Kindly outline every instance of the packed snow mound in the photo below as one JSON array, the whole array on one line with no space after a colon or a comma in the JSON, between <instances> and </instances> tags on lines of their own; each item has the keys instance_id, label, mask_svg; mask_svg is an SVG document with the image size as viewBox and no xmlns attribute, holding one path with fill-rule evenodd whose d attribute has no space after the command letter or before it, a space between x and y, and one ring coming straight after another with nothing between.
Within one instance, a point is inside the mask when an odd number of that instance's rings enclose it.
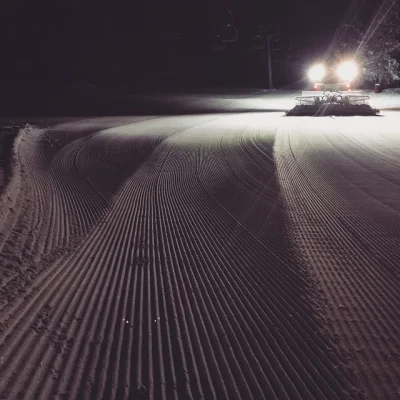
<instances>
[{"instance_id":1,"label":"packed snow mound","mask_svg":"<svg viewBox=\"0 0 400 400\"><path fill-rule=\"evenodd\" d=\"M400 88L393 88L391 89L386 89L379 93L369 93L370 99L369 104L372 106L382 110L396 110L400 109Z\"/></svg>"},{"instance_id":2,"label":"packed snow mound","mask_svg":"<svg viewBox=\"0 0 400 400\"><path fill-rule=\"evenodd\" d=\"M400 95L400 88L387 88L389 89L384 89L381 93L388 94Z\"/></svg>"}]
</instances>

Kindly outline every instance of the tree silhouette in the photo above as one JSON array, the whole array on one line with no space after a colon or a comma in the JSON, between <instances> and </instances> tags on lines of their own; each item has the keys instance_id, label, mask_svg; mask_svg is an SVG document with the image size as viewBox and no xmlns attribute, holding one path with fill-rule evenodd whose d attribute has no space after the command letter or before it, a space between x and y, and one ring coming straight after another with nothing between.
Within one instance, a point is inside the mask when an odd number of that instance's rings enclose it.
<instances>
[{"instance_id":1,"label":"tree silhouette","mask_svg":"<svg viewBox=\"0 0 400 400\"><path fill-rule=\"evenodd\" d=\"M336 48L336 57L343 58L355 58L361 66L362 69L360 79L367 82L390 83L400 80L399 62L400 48L400 4L395 0L385 0L368 25L364 23L358 18L350 24L344 26L346 33Z\"/></svg>"}]
</instances>

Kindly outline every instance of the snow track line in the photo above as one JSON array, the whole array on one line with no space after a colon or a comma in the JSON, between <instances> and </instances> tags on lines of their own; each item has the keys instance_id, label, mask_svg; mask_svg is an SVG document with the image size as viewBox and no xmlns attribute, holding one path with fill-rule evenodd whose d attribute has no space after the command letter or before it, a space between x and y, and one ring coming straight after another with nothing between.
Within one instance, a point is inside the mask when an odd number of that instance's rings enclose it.
<instances>
[{"instance_id":1,"label":"snow track line","mask_svg":"<svg viewBox=\"0 0 400 400\"><path fill-rule=\"evenodd\" d=\"M399 243L395 236L398 231L397 225L391 221L398 219L398 212L388 207L383 203L367 192L365 188L361 189L357 181L364 176L368 175L368 180L374 182L374 175L368 174L369 170L364 167L359 167L357 163L353 166L353 162L351 158L346 157L347 161L347 166L351 164L353 172L347 176L337 167L330 163L330 168L334 168L337 170L336 177L340 174L342 182L347 185L348 196L352 201L357 200L358 208L354 208L349 202L349 200L341 201L344 204L336 205L327 195L324 202L334 209L346 226L351 228L351 232L356 233L356 237L361 238L366 247L367 252L372 250L373 255L378 255L382 261L387 260L394 268L399 263L395 260L398 258L397 250ZM380 215L389 216L384 229L378 224L375 215ZM331 187L338 186L338 183L327 176L324 181ZM370 240L372 225L377 233L373 241ZM352 207L352 212L343 213L340 207ZM341 152L332 143L332 147L340 154L335 156L337 160L342 156ZM358 220L357 226L350 227L354 220ZM328 157L322 161L326 164L330 157ZM357 178L352 181L351 177L353 174ZM380 187L376 183L373 187ZM368 204L368 209L363 206ZM316 155L315 160L320 159ZM361 174L357 171L361 169ZM388 231L393 233L388 235ZM363 213L360 212L360 206ZM332 195L334 198L334 191Z\"/></svg>"},{"instance_id":2,"label":"snow track line","mask_svg":"<svg viewBox=\"0 0 400 400\"><path fill-rule=\"evenodd\" d=\"M251 381L252 380L254 385L255 382L255 387L258 387L259 395L262 393L257 381L255 380L254 375L249 375ZM204 235L204 233L198 233L195 235L196 239L193 243L199 242L199 238L201 242ZM204 250L200 251L192 252L183 252L186 254L203 254ZM206 263L209 265L217 264L218 262L216 259L214 262ZM196 225L193 224L193 220L192 220L190 226L191 224L193 228L196 232ZM198 283L204 280L204 277L196 279ZM211 287L215 285L209 283L208 281L208 285L204 287ZM242 353L241 357L243 358L243 353L240 349L238 353ZM182 219L180 218L177 216L180 214L176 214L177 217L176 220ZM213 297L215 297L215 292L211 292L213 293ZM225 332L230 332L233 330L231 329ZM251 396L252 399L252 396L248 393L247 392L247 396ZM264 394L267 394L268 392L264 392ZM217 302L213 304L218 304L218 302ZM238 323L237 326L241 326ZM210 303L210 307L211 305L213 303ZM206 252L208 252L207 249ZM206 308L209 309L209 307ZM221 313L224 314L224 312ZM171 209L173 208L168 208ZM200 247L199 250L201 249ZM199 262L198 260L197 263ZM204 269L204 264L203 267ZM252 389L255 390L257 389Z\"/></svg>"},{"instance_id":3,"label":"snow track line","mask_svg":"<svg viewBox=\"0 0 400 400\"><path fill-rule=\"evenodd\" d=\"M118 119L84 120L82 129L72 123L47 132L46 140L23 144L24 155L35 179L25 191L23 200L34 194L30 208L21 200L21 211L29 223L37 227L37 232L16 242L15 254L32 264L32 278L24 293L3 308L0 337L0 397L38 399L56 398L176 400L287 399L362 399L361 387L367 396L391 399L400 376L396 368L398 313L397 281L389 281L390 271L383 273L376 260L385 250L368 253L365 247L371 238L361 214L384 206L362 193L351 176L341 169L342 176L333 174L335 160L347 159L341 151L344 138L304 134L290 136L290 122L268 114L160 117L151 121L126 119L123 127ZM345 205L358 195L361 207L353 213ZM387 261L395 260L396 251L392 241L386 255ZM328 155L312 157L319 146L325 146ZM357 174L371 172L351 160ZM340 199L338 187L353 187ZM4 288L18 288L19 282L10 281ZM24 224L18 221L16 227L25 236Z\"/></svg>"},{"instance_id":4,"label":"snow track line","mask_svg":"<svg viewBox=\"0 0 400 400\"><path fill-rule=\"evenodd\" d=\"M317 397L318 397L318 396L317 395Z\"/></svg>"},{"instance_id":5,"label":"snow track line","mask_svg":"<svg viewBox=\"0 0 400 400\"><path fill-rule=\"evenodd\" d=\"M68 281L64 282L64 287L70 282L73 282L76 278L77 277L70 274L71 275L71 279L70 277L69 282ZM17 387L19 383L20 385L21 383L22 376L21 374L21 378L15 382L14 383L13 387ZM62 337L65 333L61 326L61 335ZM31 379L32 385L35 383L33 381L37 378L35 377ZM57 288L57 292L63 293L63 291L62 290L58 290L61 288ZM42 358L43 360L43 356L38 355L38 359ZM9 394L10 392L10 388L11 390L12 393L12 386L11 389L9 386L8 391ZM28 386L28 391L30 390L33 390L33 386L32 387L32 389ZM59 320L58 325L59 327L60 325L61 323L62 325L62 321L60 322ZM33 354L31 354L32 357L37 357ZM56 293L54 289L52 292L55 293ZM55 320L59 318L58 316ZM37 394L38 394L38 392L34 392ZM65 299L62 301L66 301Z\"/></svg>"},{"instance_id":6,"label":"snow track line","mask_svg":"<svg viewBox=\"0 0 400 400\"><path fill-rule=\"evenodd\" d=\"M400 270L398 266L400 259L397 250L400 244L398 239L400 218L400 207L398 210L387 203L387 199L392 199L396 203L396 195L398 191L394 182L390 185L382 179L381 175L376 176L374 172L367 166L360 164L344 153L347 160L347 164L352 166L353 172L347 176L341 174L345 183L352 186L350 193L353 193L352 198L357 200L359 197L360 208L353 211L353 215L356 215L361 221L361 210L363 211L362 216L362 222L358 223L356 227L352 228L356 236L362 239L367 251L380 258L383 263L388 265L394 273L394 278L400 278ZM362 179L367 174L371 187L364 187ZM331 143L333 148L340 153L340 157L343 154L338 147ZM383 199L380 192L385 192L385 188L390 195L386 194ZM371 241L371 227L374 227L373 232L374 239ZM385 221L384 227L380 224L378 218Z\"/></svg>"},{"instance_id":7,"label":"snow track line","mask_svg":"<svg viewBox=\"0 0 400 400\"><path fill-rule=\"evenodd\" d=\"M382 240L371 233L371 224L367 226L369 211L362 207L376 204L364 196L364 200L357 201L358 209L351 212L351 201L356 200L351 191L345 191L347 198L328 189L343 186L343 182L349 185L354 168L349 168L347 176L341 176L329 172L339 168L318 154L319 134L306 135L297 133L291 137L290 132L281 135L281 149L287 148L282 140L290 140L293 161L289 161L287 153L283 155L285 162L281 177L284 187L288 188L286 196L289 209L297 209L296 215L291 215L292 221L304 254L311 263L316 274L316 278L327 297L327 326L334 331L344 349L350 354L356 352L356 356L351 361L359 380L358 385L363 385L368 398L396 398L396 384L400 377L400 369L387 360L399 351L400 345L397 337L399 316L398 309L399 297L397 293L398 282L381 268L382 257L394 261L398 256L395 251L383 255L378 248L372 253L365 252L365 246L374 246ZM334 161L338 161L342 154L331 151L319 146ZM323 136L326 142L336 141L340 136L330 133L331 137ZM302 192L295 192L302 181L311 188L310 192L303 186ZM369 171L364 169L363 175L358 174L359 180L364 175L367 180L370 176ZM371 371L370 364L381 370L378 375ZM307 221L312 217L315 220L313 230ZM356 236L352 235L355 230L361 233ZM387 242L382 241L382 251ZM303 206L295 205L301 200ZM339 256L333 257L335 249ZM360 268L364 269L362 274Z\"/></svg>"}]
</instances>

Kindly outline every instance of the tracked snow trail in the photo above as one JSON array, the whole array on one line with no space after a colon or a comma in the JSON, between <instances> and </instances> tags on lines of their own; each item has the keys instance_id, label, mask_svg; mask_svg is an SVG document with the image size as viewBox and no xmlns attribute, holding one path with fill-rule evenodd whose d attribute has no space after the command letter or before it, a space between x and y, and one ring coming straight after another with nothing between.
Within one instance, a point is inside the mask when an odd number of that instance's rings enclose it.
<instances>
[{"instance_id":1,"label":"tracked snow trail","mask_svg":"<svg viewBox=\"0 0 400 400\"><path fill-rule=\"evenodd\" d=\"M328 128L324 120L306 119L301 129L294 119L282 127L277 137L276 150L278 174L290 221L290 229L304 260L325 299L326 327L356 373L354 384L363 389L366 399L398 399L400 395L400 290L400 257L399 168L397 155L399 151L398 130L390 128L395 126L391 118L384 122L390 129L384 129L381 118L370 118L366 126L362 118L332 119Z\"/></svg>"},{"instance_id":2,"label":"tracked snow trail","mask_svg":"<svg viewBox=\"0 0 400 400\"><path fill-rule=\"evenodd\" d=\"M0 222L6 229L0 237L1 271L0 398L11 399L217 399L358 399L362 388L370 398L396 398L399 311L397 243L399 215L396 138L372 130L366 142L337 122L333 133L324 122L305 132L279 114L243 113L153 117L93 118L21 134L18 142L20 191L15 190L9 200L13 207Z\"/></svg>"}]
</instances>

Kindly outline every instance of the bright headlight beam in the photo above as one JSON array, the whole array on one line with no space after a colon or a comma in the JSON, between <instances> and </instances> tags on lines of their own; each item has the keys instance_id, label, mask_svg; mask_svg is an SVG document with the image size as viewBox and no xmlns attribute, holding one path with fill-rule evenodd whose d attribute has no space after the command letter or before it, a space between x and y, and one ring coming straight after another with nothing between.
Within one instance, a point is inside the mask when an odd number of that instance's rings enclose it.
<instances>
[{"instance_id":1,"label":"bright headlight beam","mask_svg":"<svg viewBox=\"0 0 400 400\"><path fill-rule=\"evenodd\" d=\"M309 79L314 82L320 82L324 77L326 72L325 67L321 64L317 64L310 68L309 72L308 73Z\"/></svg>"},{"instance_id":2,"label":"bright headlight beam","mask_svg":"<svg viewBox=\"0 0 400 400\"><path fill-rule=\"evenodd\" d=\"M346 62L344 62L340 64L337 70L337 74L339 78L345 81L351 81L355 79L357 75L357 67L355 63L350 61Z\"/></svg>"}]
</instances>

